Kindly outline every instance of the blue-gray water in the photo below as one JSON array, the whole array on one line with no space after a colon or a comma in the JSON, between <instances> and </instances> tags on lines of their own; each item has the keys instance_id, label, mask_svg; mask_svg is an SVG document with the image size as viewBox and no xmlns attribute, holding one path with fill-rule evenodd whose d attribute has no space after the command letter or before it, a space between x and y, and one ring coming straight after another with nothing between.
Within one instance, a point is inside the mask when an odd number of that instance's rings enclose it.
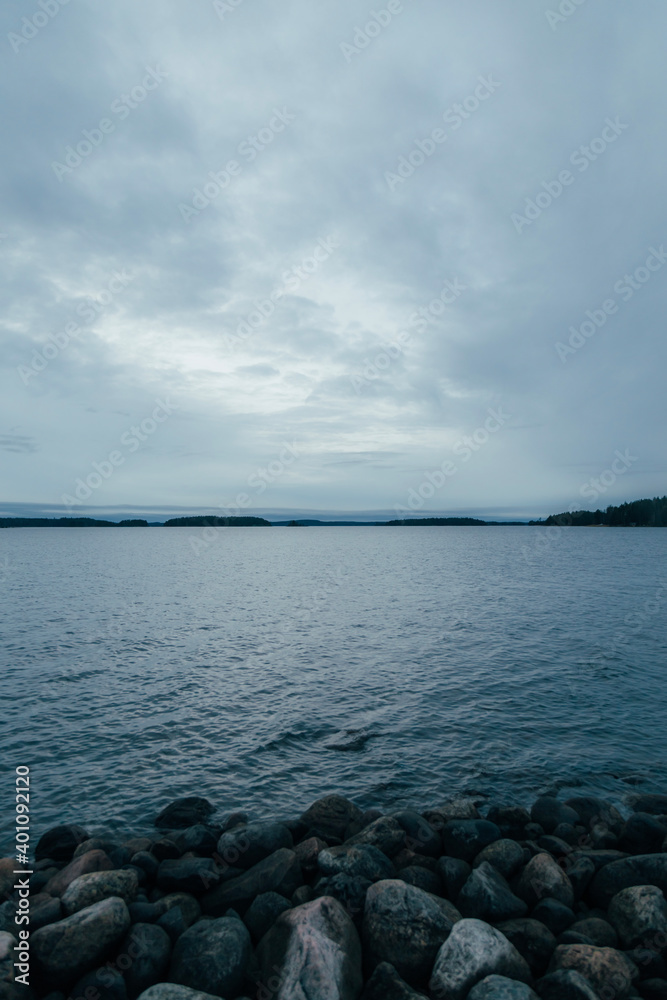
<instances>
[{"instance_id":1,"label":"blue-gray water","mask_svg":"<svg viewBox=\"0 0 667 1000\"><path fill-rule=\"evenodd\" d=\"M636 788L667 791L665 684L667 669L667 529L407 528L224 529L200 552L201 529L22 529L1 531L3 765L2 847L11 847L14 766L30 765L32 822L35 834L60 821L79 820L93 830L143 831L161 806L175 796L203 793L225 812L242 806L258 815L295 814L326 791L344 793L363 805L432 805L465 791L524 802L554 784L602 792L619 803Z\"/></svg>"}]
</instances>

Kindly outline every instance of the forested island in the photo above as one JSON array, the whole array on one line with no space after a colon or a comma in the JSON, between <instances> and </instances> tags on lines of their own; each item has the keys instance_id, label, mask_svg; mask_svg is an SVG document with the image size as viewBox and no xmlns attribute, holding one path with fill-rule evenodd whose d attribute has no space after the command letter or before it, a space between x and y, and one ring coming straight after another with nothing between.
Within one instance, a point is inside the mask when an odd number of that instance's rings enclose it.
<instances>
[{"instance_id":1,"label":"forested island","mask_svg":"<svg viewBox=\"0 0 667 1000\"><path fill-rule=\"evenodd\" d=\"M239 527L304 526L308 527L327 526L471 526L549 526L667 527L667 495L659 498L637 500L616 506L609 506L604 510L580 510L551 515L545 519L526 521L490 521L469 517L440 517L412 518L373 522L353 521L325 521L310 519L296 519L272 522L261 517L201 515L173 518L163 522L149 522L143 519L129 519L118 522L82 517L39 518L9 517L0 518L0 528L38 527Z\"/></svg>"}]
</instances>

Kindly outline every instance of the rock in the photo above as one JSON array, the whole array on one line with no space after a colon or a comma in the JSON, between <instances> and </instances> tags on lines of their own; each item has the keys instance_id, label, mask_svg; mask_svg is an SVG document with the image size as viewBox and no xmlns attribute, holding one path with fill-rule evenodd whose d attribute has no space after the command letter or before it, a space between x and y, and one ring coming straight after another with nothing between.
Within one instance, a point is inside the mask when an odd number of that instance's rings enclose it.
<instances>
[{"instance_id":1,"label":"rock","mask_svg":"<svg viewBox=\"0 0 667 1000\"><path fill-rule=\"evenodd\" d=\"M454 925L454 921L430 895L397 879L376 882L367 892L363 924L364 961L369 973L381 962L391 962L400 976L413 986L427 982L437 953Z\"/></svg>"},{"instance_id":2,"label":"rock","mask_svg":"<svg viewBox=\"0 0 667 1000\"><path fill-rule=\"evenodd\" d=\"M153 838L141 837L136 838L132 838L124 842L122 846L132 855L141 852L150 852L151 847L153 842Z\"/></svg>"},{"instance_id":3,"label":"rock","mask_svg":"<svg viewBox=\"0 0 667 1000\"><path fill-rule=\"evenodd\" d=\"M221 997L235 998L241 991L251 953L250 933L240 920L228 916L217 919L197 922L181 935L175 945L171 963L169 977L172 982Z\"/></svg>"},{"instance_id":4,"label":"rock","mask_svg":"<svg viewBox=\"0 0 667 1000\"><path fill-rule=\"evenodd\" d=\"M404 844L415 853L432 857L438 859L442 853L440 835L426 819L416 811L406 809L393 814L393 818L396 819L405 832Z\"/></svg>"},{"instance_id":5,"label":"rock","mask_svg":"<svg viewBox=\"0 0 667 1000\"><path fill-rule=\"evenodd\" d=\"M540 922L529 917L516 919L500 923L497 928L514 946L527 963L532 973L537 976L545 972L557 944L556 938L550 930Z\"/></svg>"},{"instance_id":6,"label":"rock","mask_svg":"<svg viewBox=\"0 0 667 1000\"><path fill-rule=\"evenodd\" d=\"M545 833L552 833L559 823L568 823L573 825L579 822L579 814L571 807L551 796L542 796L536 800L531 809L531 820L541 826Z\"/></svg>"},{"instance_id":7,"label":"rock","mask_svg":"<svg viewBox=\"0 0 667 1000\"><path fill-rule=\"evenodd\" d=\"M35 848L35 860L50 859L56 862L67 862L71 860L76 849L80 844L89 839L88 833L81 827L70 824L66 824L51 829L41 836Z\"/></svg>"},{"instance_id":8,"label":"rock","mask_svg":"<svg viewBox=\"0 0 667 1000\"><path fill-rule=\"evenodd\" d=\"M252 867L282 848L293 849L293 841L291 833L282 823L256 822L242 826L238 826L222 834L217 845L218 854L226 864L246 870Z\"/></svg>"},{"instance_id":9,"label":"rock","mask_svg":"<svg viewBox=\"0 0 667 1000\"><path fill-rule=\"evenodd\" d=\"M454 820L471 820L480 818L480 814L475 803L474 799L467 797L460 797L448 801L432 810L429 814L427 811L424 815L436 829L441 829L448 822Z\"/></svg>"},{"instance_id":10,"label":"rock","mask_svg":"<svg viewBox=\"0 0 667 1000\"><path fill-rule=\"evenodd\" d=\"M639 988L641 997L645 1000L667 1000L667 980L663 979L653 979L651 980L646 980L641 983Z\"/></svg>"},{"instance_id":11,"label":"rock","mask_svg":"<svg viewBox=\"0 0 667 1000\"><path fill-rule=\"evenodd\" d=\"M73 861L51 878L45 886L45 890L52 896L62 896L70 884L82 875L97 872L109 871L113 869L113 863L103 851L93 850Z\"/></svg>"},{"instance_id":12,"label":"rock","mask_svg":"<svg viewBox=\"0 0 667 1000\"><path fill-rule=\"evenodd\" d=\"M220 998L212 995L183 986L169 983L163 983L152 986L140 995L139 1000L220 1000Z\"/></svg>"},{"instance_id":13,"label":"rock","mask_svg":"<svg viewBox=\"0 0 667 1000\"><path fill-rule=\"evenodd\" d=\"M133 901L138 889L138 880L135 872L123 870L91 872L80 876L71 882L61 897L62 907L65 914L69 916L104 899L111 897L120 897L126 904Z\"/></svg>"},{"instance_id":14,"label":"rock","mask_svg":"<svg viewBox=\"0 0 667 1000\"><path fill-rule=\"evenodd\" d=\"M100 850L109 855L121 846L115 841L101 837L94 837L86 840L79 845L74 852L72 860L74 860L91 850Z\"/></svg>"},{"instance_id":15,"label":"rock","mask_svg":"<svg viewBox=\"0 0 667 1000\"><path fill-rule=\"evenodd\" d=\"M150 851L159 862L166 860L176 860L180 858L182 853L173 839L165 837L153 842Z\"/></svg>"},{"instance_id":16,"label":"rock","mask_svg":"<svg viewBox=\"0 0 667 1000\"><path fill-rule=\"evenodd\" d=\"M139 923L155 923L161 914L155 904L144 902L135 902L128 904L128 910L132 924Z\"/></svg>"},{"instance_id":17,"label":"rock","mask_svg":"<svg viewBox=\"0 0 667 1000\"><path fill-rule=\"evenodd\" d=\"M182 853L192 853L204 857L212 857L215 853L217 848L218 836L207 826L203 824L195 824L174 836L175 843Z\"/></svg>"},{"instance_id":18,"label":"rock","mask_svg":"<svg viewBox=\"0 0 667 1000\"><path fill-rule=\"evenodd\" d=\"M193 895L181 892L167 894L154 904L159 916L166 914L172 909L178 907L181 911L187 927L190 926L201 918L201 907Z\"/></svg>"},{"instance_id":19,"label":"rock","mask_svg":"<svg viewBox=\"0 0 667 1000\"><path fill-rule=\"evenodd\" d=\"M626 952L627 956L640 971L641 979L667 978L667 964L658 952L652 950L650 946L646 947L641 946L635 949L631 949Z\"/></svg>"},{"instance_id":20,"label":"rock","mask_svg":"<svg viewBox=\"0 0 667 1000\"><path fill-rule=\"evenodd\" d=\"M614 895L627 887L641 885L653 885L661 889L663 893L667 892L667 853L641 855L607 863L595 876L589 890L589 894L594 904L606 908Z\"/></svg>"},{"instance_id":21,"label":"rock","mask_svg":"<svg viewBox=\"0 0 667 1000\"><path fill-rule=\"evenodd\" d=\"M121 954L126 954L131 961L129 968L122 970L129 1000L133 1000L146 989L162 980L168 968L171 951L171 942L168 934L164 929L153 924L139 923L132 926L121 947Z\"/></svg>"},{"instance_id":22,"label":"rock","mask_svg":"<svg viewBox=\"0 0 667 1000\"><path fill-rule=\"evenodd\" d=\"M594 826L601 823L614 833L618 833L623 826L624 820L620 812L610 803L603 799L591 796L579 796L567 800L565 804L576 812L582 825L590 830Z\"/></svg>"},{"instance_id":23,"label":"rock","mask_svg":"<svg viewBox=\"0 0 667 1000\"><path fill-rule=\"evenodd\" d=\"M293 892L290 900L293 907L312 901L315 897L314 891L312 887L308 885L304 885L299 887Z\"/></svg>"},{"instance_id":24,"label":"rock","mask_svg":"<svg viewBox=\"0 0 667 1000\"><path fill-rule=\"evenodd\" d=\"M346 846L363 845L369 845L375 847L389 858L393 858L404 845L406 835L404 829L394 817L388 816L382 816L365 827L362 831L346 841Z\"/></svg>"},{"instance_id":25,"label":"rock","mask_svg":"<svg viewBox=\"0 0 667 1000\"><path fill-rule=\"evenodd\" d=\"M667 795L663 794L644 794L636 797L633 802L632 807L634 811L658 815L667 815Z\"/></svg>"},{"instance_id":26,"label":"rock","mask_svg":"<svg viewBox=\"0 0 667 1000\"><path fill-rule=\"evenodd\" d=\"M499 828L488 820L474 819L467 820L451 820L445 823L442 832L443 847L446 855L470 862L486 847L490 844L502 838Z\"/></svg>"},{"instance_id":27,"label":"rock","mask_svg":"<svg viewBox=\"0 0 667 1000\"><path fill-rule=\"evenodd\" d=\"M362 988L361 947L356 929L340 903L333 899L322 897L282 914L260 943L256 953L261 973L257 996L271 996L273 1000L295 1000L299 997L310 1000L357 1000Z\"/></svg>"},{"instance_id":28,"label":"rock","mask_svg":"<svg viewBox=\"0 0 667 1000\"><path fill-rule=\"evenodd\" d=\"M495 805L494 803L489 809L486 816L488 820L495 823L500 829L503 837L518 840L523 839L523 832L525 827L530 821L530 815L524 807Z\"/></svg>"},{"instance_id":29,"label":"rock","mask_svg":"<svg viewBox=\"0 0 667 1000\"><path fill-rule=\"evenodd\" d=\"M593 989L589 981L579 973L573 970L561 970L546 976L537 983L537 989L541 1000L600 1000L599 996Z\"/></svg>"},{"instance_id":30,"label":"rock","mask_svg":"<svg viewBox=\"0 0 667 1000\"><path fill-rule=\"evenodd\" d=\"M312 835L317 836L329 843L333 841L341 842L344 838L348 825L355 821L360 821L363 815L360 809L348 800L338 795L330 795L315 801L300 818Z\"/></svg>"},{"instance_id":31,"label":"rock","mask_svg":"<svg viewBox=\"0 0 667 1000\"><path fill-rule=\"evenodd\" d=\"M441 879L446 897L452 901L456 899L466 881L471 873L472 869L468 863L460 859L444 857L438 860L436 870Z\"/></svg>"},{"instance_id":32,"label":"rock","mask_svg":"<svg viewBox=\"0 0 667 1000\"><path fill-rule=\"evenodd\" d=\"M617 948L618 946L618 936L613 926L606 920L596 917L589 917L579 920L570 927L570 931L586 935L595 946Z\"/></svg>"},{"instance_id":33,"label":"rock","mask_svg":"<svg viewBox=\"0 0 667 1000\"><path fill-rule=\"evenodd\" d=\"M597 849L585 848L587 849L575 850L568 858L568 866L583 858L591 861L594 865L596 872L607 865L615 861L624 859L629 856L625 853L617 850L609 849Z\"/></svg>"},{"instance_id":34,"label":"rock","mask_svg":"<svg viewBox=\"0 0 667 1000\"><path fill-rule=\"evenodd\" d=\"M490 844L479 852L473 862L473 867L477 869L483 862L488 862L506 879L511 878L522 866L527 860L524 849L512 839L500 839Z\"/></svg>"},{"instance_id":35,"label":"rock","mask_svg":"<svg viewBox=\"0 0 667 1000\"><path fill-rule=\"evenodd\" d=\"M69 1000L109 1000L127 1000L127 993L125 981L120 972L115 968L107 966L89 973L81 978L70 991Z\"/></svg>"},{"instance_id":36,"label":"rock","mask_svg":"<svg viewBox=\"0 0 667 1000\"><path fill-rule=\"evenodd\" d=\"M503 876L488 862L482 862L470 875L456 900L456 907L464 917L472 917L492 923L525 916L528 908L525 902L514 895Z\"/></svg>"},{"instance_id":37,"label":"rock","mask_svg":"<svg viewBox=\"0 0 667 1000\"><path fill-rule=\"evenodd\" d=\"M564 931L558 936L557 941L559 945L572 944L578 944L593 945L594 941L584 934L569 929Z\"/></svg>"},{"instance_id":38,"label":"rock","mask_svg":"<svg viewBox=\"0 0 667 1000\"><path fill-rule=\"evenodd\" d=\"M647 854L660 852L667 832L667 826L656 817L647 813L635 812L629 817L622 830L619 839L619 845L620 849L630 854Z\"/></svg>"},{"instance_id":39,"label":"rock","mask_svg":"<svg viewBox=\"0 0 667 1000\"><path fill-rule=\"evenodd\" d=\"M181 908L177 906L170 909L159 917L156 924L167 933L167 934L173 946L185 932L189 928L185 920Z\"/></svg>"},{"instance_id":40,"label":"rock","mask_svg":"<svg viewBox=\"0 0 667 1000\"><path fill-rule=\"evenodd\" d=\"M609 986L613 986L617 1000L623 1000L630 995L633 981L638 978L636 967L622 952L612 949L580 944L560 945L556 948L549 967L550 972L571 969L578 972L588 980L596 993L608 992Z\"/></svg>"},{"instance_id":41,"label":"rock","mask_svg":"<svg viewBox=\"0 0 667 1000\"><path fill-rule=\"evenodd\" d=\"M14 969L13 964L15 960L14 953L14 949L18 944L18 937L8 932L0 932L0 982L5 983L14 983Z\"/></svg>"},{"instance_id":42,"label":"rock","mask_svg":"<svg viewBox=\"0 0 667 1000\"><path fill-rule=\"evenodd\" d=\"M468 995L467 1000L539 1000L537 994L526 984L503 976L495 975L489 975L475 986Z\"/></svg>"},{"instance_id":43,"label":"rock","mask_svg":"<svg viewBox=\"0 0 667 1000\"><path fill-rule=\"evenodd\" d=\"M0 902L10 898L13 894L16 879L15 870L19 869L23 870L24 866L16 862L15 858L10 857L0 859Z\"/></svg>"},{"instance_id":44,"label":"rock","mask_svg":"<svg viewBox=\"0 0 667 1000\"><path fill-rule=\"evenodd\" d=\"M572 886L575 901L580 900L584 894L589 884L595 873L595 865L591 859L584 857L579 857L573 864L570 857L565 869Z\"/></svg>"},{"instance_id":45,"label":"rock","mask_svg":"<svg viewBox=\"0 0 667 1000\"><path fill-rule=\"evenodd\" d=\"M391 963L383 962L377 965L364 990L361 1000L424 1000L424 994L416 992L401 978Z\"/></svg>"},{"instance_id":46,"label":"rock","mask_svg":"<svg viewBox=\"0 0 667 1000\"><path fill-rule=\"evenodd\" d=\"M569 878L549 854L541 853L532 858L524 869L519 879L516 889L516 894L530 905L535 905L542 897L549 896L571 908L574 903L574 894Z\"/></svg>"},{"instance_id":47,"label":"rock","mask_svg":"<svg viewBox=\"0 0 667 1000\"><path fill-rule=\"evenodd\" d=\"M298 860L304 873L311 873L317 870L317 859L321 851L328 847L327 843L319 837L311 837L295 846L294 850Z\"/></svg>"},{"instance_id":48,"label":"rock","mask_svg":"<svg viewBox=\"0 0 667 1000\"><path fill-rule=\"evenodd\" d=\"M247 825L250 821L249 815L244 811L239 810L230 814L225 820L222 825L221 834L230 830L239 825Z\"/></svg>"},{"instance_id":49,"label":"rock","mask_svg":"<svg viewBox=\"0 0 667 1000\"><path fill-rule=\"evenodd\" d=\"M629 887L622 890L613 897L609 905L608 912L609 919L618 933L623 949L632 949L647 940L662 936L667 945L667 903L661 889L651 885Z\"/></svg>"},{"instance_id":50,"label":"rock","mask_svg":"<svg viewBox=\"0 0 667 1000\"><path fill-rule=\"evenodd\" d=\"M221 882L221 875L212 859L200 857L183 857L176 860L164 860L159 865L156 882L158 888L166 892L183 892L198 896L215 888Z\"/></svg>"},{"instance_id":51,"label":"rock","mask_svg":"<svg viewBox=\"0 0 667 1000\"><path fill-rule=\"evenodd\" d=\"M318 867L324 876L342 874L364 878L372 882L392 878L394 874L394 868L388 857L375 847L369 844L353 845L346 844L339 846L323 849L318 856Z\"/></svg>"},{"instance_id":52,"label":"rock","mask_svg":"<svg viewBox=\"0 0 667 1000\"><path fill-rule=\"evenodd\" d=\"M176 799L163 809L156 818L154 824L159 829L174 830L186 829L195 825L202 824L214 813L214 808L207 799L195 796Z\"/></svg>"},{"instance_id":53,"label":"rock","mask_svg":"<svg viewBox=\"0 0 667 1000\"><path fill-rule=\"evenodd\" d=\"M396 877L409 884L421 889L426 892L440 896L443 890L442 881L436 873L417 865L413 865L401 869Z\"/></svg>"},{"instance_id":54,"label":"rock","mask_svg":"<svg viewBox=\"0 0 667 1000\"><path fill-rule=\"evenodd\" d=\"M283 896L273 892L262 894L255 898L245 914L244 921L254 941L258 942L268 931L282 913L291 908L291 902Z\"/></svg>"},{"instance_id":55,"label":"rock","mask_svg":"<svg viewBox=\"0 0 667 1000\"><path fill-rule=\"evenodd\" d=\"M202 895L201 901L203 913L218 917L231 907L243 914L255 897L262 893L272 891L289 898L292 894L304 882L301 869L294 851L282 848L241 875L224 883Z\"/></svg>"},{"instance_id":56,"label":"rock","mask_svg":"<svg viewBox=\"0 0 667 1000\"><path fill-rule=\"evenodd\" d=\"M350 876L342 874L325 877L317 881L314 891L315 898L330 897L339 901L348 914L359 924L364 911L367 892L372 884L369 880L356 876Z\"/></svg>"},{"instance_id":57,"label":"rock","mask_svg":"<svg viewBox=\"0 0 667 1000\"><path fill-rule=\"evenodd\" d=\"M554 834L545 834L539 838L537 842L539 847L544 851L548 852L555 858L560 858L568 856L572 851L571 846L565 841L560 839Z\"/></svg>"},{"instance_id":58,"label":"rock","mask_svg":"<svg viewBox=\"0 0 667 1000\"><path fill-rule=\"evenodd\" d=\"M556 936L562 933L575 922L575 915L571 908L551 897L544 897L537 904L531 912L531 916L542 923Z\"/></svg>"},{"instance_id":59,"label":"rock","mask_svg":"<svg viewBox=\"0 0 667 1000\"><path fill-rule=\"evenodd\" d=\"M60 899L56 897L51 897L44 895L44 897L38 904L36 899L31 900L30 921L30 931L33 932L44 926L57 922L62 917L62 907Z\"/></svg>"},{"instance_id":60,"label":"rock","mask_svg":"<svg viewBox=\"0 0 667 1000\"><path fill-rule=\"evenodd\" d=\"M585 830L581 825L578 827L568 823L560 823L554 830L552 836L556 837L564 841L569 845L573 847L578 846L580 838L585 834Z\"/></svg>"},{"instance_id":61,"label":"rock","mask_svg":"<svg viewBox=\"0 0 667 1000\"><path fill-rule=\"evenodd\" d=\"M477 919L464 919L455 924L449 936L438 952L429 984L432 992L442 1000L466 1000L469 990L487 976L494 974L502 975L527 983L531 983L531 975L527 964L514 947L500 931Z\"/></svg>"},{"instance_id":62,"label":"rock","mask_svg":"<svg viewBox=\"0 0 667 1000\"><path fill-rule=\"evenodd\" d=\"M397 872L406 867L420 867L437 874L438 859L418 854L404 847L393 857L392 862Z\"/></svg>"},{"instance_id":63,"label":"rock","mask_svg":"<svg viewBox=\"0 0 667 1000\"><path fill-rule=\"evenodd\" d=\"M134 867L142 869L149 881L154 881L156 877L159 865L157 858L151 853L147 851L141 851L132 855L130 862Z\"/></svg>"},{"instance_id":64,"label":"rock","mask_svg":"<svg viewBox=\"0 0 667 1000\"><path fill-rule=\"evenodd\" d=\"M37 965L44 977L54 985L66 984L75 980L98 965L122 939L130 926L130 919L126 904L122 899L112 897L92 905L56 923L43 927L32 934L30 939L31 949Z\"/></svg>"}]
</instances>

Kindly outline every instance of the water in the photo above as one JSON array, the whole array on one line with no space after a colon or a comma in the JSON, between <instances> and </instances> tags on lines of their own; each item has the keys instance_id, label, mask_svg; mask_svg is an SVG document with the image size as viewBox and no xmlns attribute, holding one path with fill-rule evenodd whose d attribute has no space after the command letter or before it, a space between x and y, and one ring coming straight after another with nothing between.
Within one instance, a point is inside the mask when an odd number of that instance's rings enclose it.
<instances>
[{"instance_id":1,"label":"water","mask_svg":"<svg viewBox=\"0 0 667 1000\"><path fill-rule=\"evenodd\" d=\"M59 822L78 821L92 831L143 832L164 803L182 794L204 794L224 813L242 807L258 816L295 815L324 793L341 792L365 807L430 806L464 792L527 803L539 792L555 788L601 792L621 804L632 790L667 791L664 702L667 643L666 529L420 528L222 529L209 545L201 547L201 529L15 529L0 533L3 671L2 801L0 847L10 849L13 830L13 769L23 763L31 767L33 834Z\"/></svg>"}]
</instances>

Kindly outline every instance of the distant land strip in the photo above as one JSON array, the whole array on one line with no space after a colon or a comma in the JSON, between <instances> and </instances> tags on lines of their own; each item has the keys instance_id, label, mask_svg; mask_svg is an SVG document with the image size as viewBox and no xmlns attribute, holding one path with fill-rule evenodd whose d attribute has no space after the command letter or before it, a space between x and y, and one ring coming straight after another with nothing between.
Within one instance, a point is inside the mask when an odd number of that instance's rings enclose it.
<instances>
[{"instance_id":1,"label":"distant land strip","mask_svg":"<svg viewBox=\"0 0 667 1000\"><path fill-rule=\"evenodd\" d=\"M264 518L249 516L223 517L212 515L201 515L169 519L165 522L149 522L143 519L128 519L117 522L86 517L35 518L13 517L0 518L0 528L41 527L250 527L289 526L293 527L342 526L569 526L591 527L602 526L617 527L667 527L667 495L659 498L637 500L616 506L608 506L605 511L577 510L549 516L545 519L525 521L488 521L470 517L446 517L410 518L386 521L365 522L357 521L324 521L309 519L301 519L270 522Z\"/></svg>"}]
</instances>

